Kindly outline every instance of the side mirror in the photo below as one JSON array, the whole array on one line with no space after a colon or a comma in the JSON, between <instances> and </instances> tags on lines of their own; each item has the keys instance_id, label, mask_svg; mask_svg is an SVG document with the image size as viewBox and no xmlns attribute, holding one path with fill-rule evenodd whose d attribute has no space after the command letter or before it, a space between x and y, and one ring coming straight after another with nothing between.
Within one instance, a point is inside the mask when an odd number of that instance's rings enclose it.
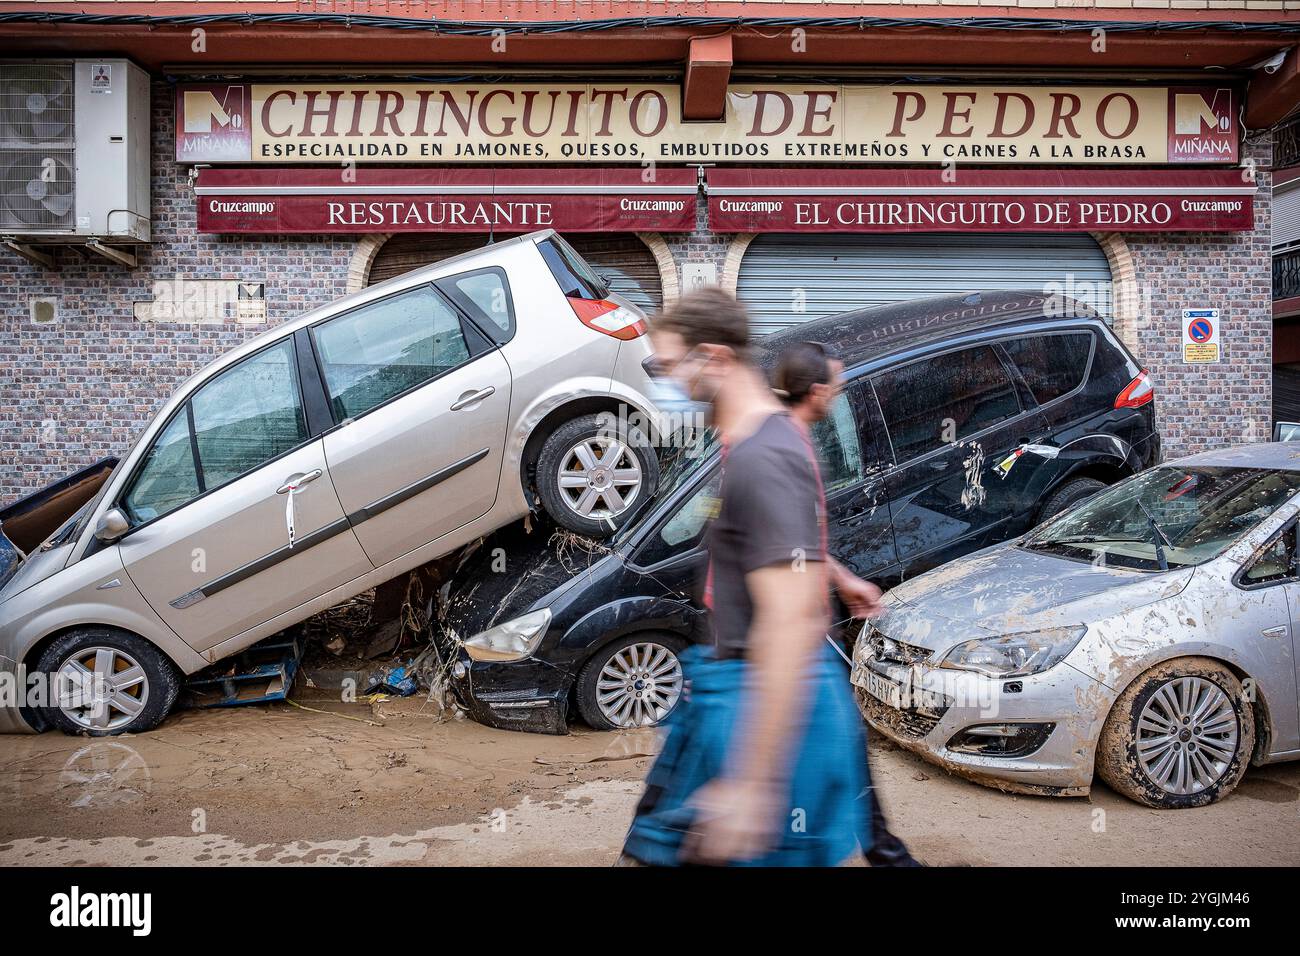
<instances>
[{"instance_id":1,"label":"side mirror","mask_svg":"<svg viewBox=\"0 0 1300 956\"><path fill-rule=\"evenodd\" d=\"M119 508L113 508L104 513L97 522L94 532L94 538L106 544L114 542L123 536L130 528L129 520Z\"/></svg>"}]
</instances>

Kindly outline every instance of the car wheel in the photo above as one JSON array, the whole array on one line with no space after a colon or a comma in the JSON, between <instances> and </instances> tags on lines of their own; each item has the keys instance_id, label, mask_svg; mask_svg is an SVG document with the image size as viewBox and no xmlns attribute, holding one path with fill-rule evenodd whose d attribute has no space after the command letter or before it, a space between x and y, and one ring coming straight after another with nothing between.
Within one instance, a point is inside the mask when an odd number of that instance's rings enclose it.
<instances>
[{"instance_id":1,"label":"car wheel","mask_svg":"<svg viewBox=\"0 0 1300 956\"><path fill-rule=\"evenodd\" d=\"M625 729L656 725L665 719L677 706L684 688L684 676L679 656L687 645L685 641L668 635L642 634L619 639L599 649L581 670L576 687L578 710L587 724L598 730Z\"/></svg>"},{"instance_id":2,"label":"car wheel","mask_svg":"<svg viewBox=\"0 0 1300 956\"><path fill-rule=\"evenodd\" d=\"M73 735L106 736L146 731L158 725L170 711L179 693L181 678L175 666L155 647L138 636L108 628L82 628L60 636L41 654L36 669L48 679L50 699L41 712L47 723Z\"/></svg>"},{"instance_id":3,"label":"car wheel","mask_svg":"<svg viewBox=\"0 0 1300 956\"><path fill-rule=\"evenodd\" d=\"M1137 678L1116 700L1100 735L1097 756L1098 775L1117 792L1148 806L1165 809L1179 809L1209 805L1231 792L1240 781L1255 746L1254 710L1237 677L1226 667L1210 659L1187 656L1155 666Z\"/></svg>"},{"instance_id":4,"label":"car wheel","mask_svg":"<svg viewBox=\"0 0 1300 956\"><path fill-rule=\"evenodd\" d=\"M1047 498L1039 509L1036 524L1040 524L1047 520L1063 512L1077 503L1095 494L1107 486L1103 482L1090 478L1077 478L1063 484Z\"/></svg>"},{"instance_id":5,"label":"car wheel","mask_svg":"<svg viewBox=\"0 0 1300 956\"><path fill-rule=\"evenodd\" d=\"M545 440L538 461L536 475L537 488L544 508L553 519L569 530L591 537L605 537L611 534L643 499L655 493L659 477L658 460L649 442L639 430L617 422L608 413L583 416L560 426Z\"/></svg>"}]
</instances>

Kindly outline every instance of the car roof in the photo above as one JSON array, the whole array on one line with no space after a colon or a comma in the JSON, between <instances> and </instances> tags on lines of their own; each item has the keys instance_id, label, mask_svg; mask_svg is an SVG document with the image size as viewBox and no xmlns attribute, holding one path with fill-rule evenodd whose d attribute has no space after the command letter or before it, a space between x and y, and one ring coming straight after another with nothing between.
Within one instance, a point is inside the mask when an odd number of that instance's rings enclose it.
<instances>
[{"instance_id":1,"label":"car roof","mask_svg":"<svg viewBox=\"0 0 1300 956\"><path fill-rule=\"evenodd\" d=\"M767 353L760 360L764 365L773 363L782 350L799 342L812 341L831 347L848 369L883 357L971 333L999 327L1056 320L1064 324L1081 320L1100 321L1097 312L1085 304L1064 296L1052 296L1033 290L975 291L965 294L928 297L830 315L764 336L757 344Z\"/></svg>"},{"instance_id":2,"label":"car roof","mask_svg":"<svg viewBox=\"0 0 1300 956\"><path fill-rule=\"evenodd\" d=\"M1181 467L1194 466L1255 468L1294 471L1300 471L1300 442L1268 442L1235 445L1226 448L1203 452L1163 463L1170 466Z\"/></svg>"}]
</instances>

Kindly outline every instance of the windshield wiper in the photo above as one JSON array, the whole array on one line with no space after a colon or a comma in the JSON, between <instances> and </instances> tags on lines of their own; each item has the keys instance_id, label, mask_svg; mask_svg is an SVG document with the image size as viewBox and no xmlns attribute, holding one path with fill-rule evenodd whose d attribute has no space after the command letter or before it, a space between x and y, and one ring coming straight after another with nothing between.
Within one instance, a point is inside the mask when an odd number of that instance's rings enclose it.
<instances>
[{"instance_id":1,"label":"windshield wiper","mask_svg":"<svg viewBox=\"0 0 1300 956\"><path fill-rule=\"evenodd\" d=\"M1159 526L1147 508L1140 500L1136 500L1137 507L1141 510L1155 538L1154 542L1156 556L1161 571L1167 571L1169 567L1164 550L1165 546L1172 548L1172 543Z\"/></svg>"},{"instance_id":2,"label":"windshield wiper","mask_svg":"<svg viewBox=\"0 0 1300 956\"><path fill-rule=\"evenodd\" d=\"M1144 544L1148 543L1146 539L1131 537L1126 537L1099 535L1080 535L1030 542L1031 545L1043 545L1109 543L1133 543Z\"/></svg>"}]
</instances>

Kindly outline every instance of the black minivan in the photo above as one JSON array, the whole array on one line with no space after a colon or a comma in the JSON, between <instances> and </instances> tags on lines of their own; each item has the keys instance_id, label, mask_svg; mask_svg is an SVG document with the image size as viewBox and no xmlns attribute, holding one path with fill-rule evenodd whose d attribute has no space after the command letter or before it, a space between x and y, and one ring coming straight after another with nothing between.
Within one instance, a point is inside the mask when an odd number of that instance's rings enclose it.
<instances>
[{"instance_id":1,"label":"black minivan","mask_svg":"<svg viewBox=\"0 0 1300 956\"><path fill-rule=\"evenodd\" d=\"M1078 302L1029 292L995 292L922 299L827 317L761 338L762 361L771 366L785 347L804 340L829 345L844 362L845 387L828 418L813 428L827 494L830 548L843 565L886 588L955 557L1016 536L1092 493L1159 461L1152 381L1096 313ZM684 687L678 655L698 632L701 614L694 596L704 553L702 541L720 481L719 457L708 436L668 457L657 495L609 541L599 543L517 525L496 533L465 558L439 597L435 631L456 692L476 719L493 726L564 734L571 705L597 729L653 725L671 713Z\"/></svg>"}]
</instances>

